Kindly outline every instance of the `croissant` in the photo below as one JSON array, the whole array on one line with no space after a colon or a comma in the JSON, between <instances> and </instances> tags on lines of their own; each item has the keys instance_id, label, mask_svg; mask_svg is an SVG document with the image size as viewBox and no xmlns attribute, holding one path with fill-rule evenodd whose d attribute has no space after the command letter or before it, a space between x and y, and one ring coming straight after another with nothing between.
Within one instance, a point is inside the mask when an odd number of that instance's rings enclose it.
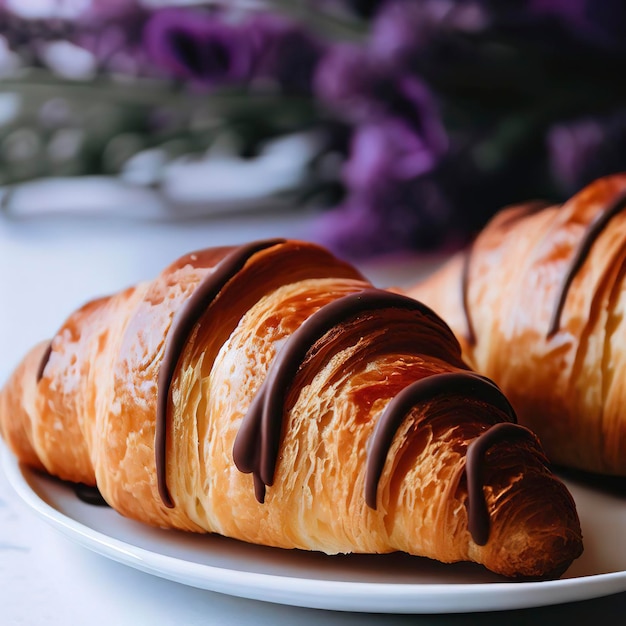
<instances>
[{"instance_id":1,"label":"croissant","mask_svg":"<svg viewBox=\"0 0 626 626\"><path fill-rule=\"evenodd\" d=\"M556 464L601 474L626 475L626 345L626 175L617 175L597 180L561 206L535 202L507 208L494 217L469 248L425 280L405 292L429 304L446 319L460 341L466 361L479 372L495 380L513 404L520 421L538 435L549 459Z\"/></svg>"},{"instance_id":2,"label":"croissant","mask_svg":"<svg viewBox=\"0 0 626 626\"><path fill-rule=\"evenodd\" d=\"M500 574L517 579L558 577L582 551L581 531L574 503L564 484L552 474L535 435L517 423L509 402L492 382L473 373L462 360L460 346L447 325L427 307L406 296L376 289L354 268L314 244L294 241L273 240L194 252L174 262L154 280L89 303L71 315L50 343L36 345L19 365L0 394L0 428L5 441L22 462L69 481L97 486L106 502L123 515L155 526L221 534L255 544L336 553L382 553L401 551L447 562L473 560Z\"/></svg>"}]
</instances>

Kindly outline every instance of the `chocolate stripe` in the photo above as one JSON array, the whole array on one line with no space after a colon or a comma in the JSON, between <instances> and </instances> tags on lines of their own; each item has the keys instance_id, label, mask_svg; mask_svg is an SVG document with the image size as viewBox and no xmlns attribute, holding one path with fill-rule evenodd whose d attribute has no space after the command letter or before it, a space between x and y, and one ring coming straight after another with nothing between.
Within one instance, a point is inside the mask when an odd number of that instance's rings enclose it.
<instances>
[{"instance_id":1,"label":"chocolate stripe","mask_svg":"<svg viewBox=\"0 0 626 626\"><path fill-rule=\"evenodd\" d=\"M416 405L425 403L442 394L462 396L484 402L493 406L507 415L512 422L516 421L515 413L509 402L496 385L488 379L470 372L446 372L425 377L407 386L390 401L377 423L371 436L368 452L365 485L365 497L367 505L373 509L377 509L377 496L378 486L391 445L397 430L410 412Z\"/></svg>"},{"instance_id":2,"label":"chocolate stripe","mask_svg":"<svg viewBox=\"0 0 626 626\"><path fill-rule=\"evenodd\" d=\"M468 527L474 541L477 545L484 545L488 542L490 527L489 514L483 491L483 474L484 458L488 449L497 443L512 438L525 437L536 443L536 437L530 430L517 424L504 422L495 425L481 434L478 438L471 442L466 453L466 473L468 485Z\"/></svg>"},{"instance_id":3,"label":"chocolate stripe","mask_svg":"<svg viewBox=\"0 0 626 626\"><path fill-rule=\"evenodd\" d=\"M168 420L167 420L171 386L178 361L192 329L228 282L244 267L248 260L258 252L285 242L285 239L272 239L248 244L237 248L223 259L213 270L204 277L174 317L166 338L163 359L159 370L155 432L155 457L158 489L163 504L169 508L174 506L167 486L166 473L166 445Z\"/></svg>"},{"instance_id":4,"label":"chocolate stripe","mask_svg":"<svg viewBox=\"0 0 626 626\"><path fill-rule=\"evenodd\" d=\"M475 243L475 239L463 253L463 263L461 273L461 304L466 323L466 340L471 347L476 344L476 335L470 310L469 301L469 278L471 261ZM511 208L510 213L498 222L498 228L509 228L521 219L535 214L551 206L547 201L536 200L519 207Z\"/></svg>"},{"instance_id":5,"label":"chocolate stripe","mask_svg":"<svg viewBox=\"0 0 626 626\"><path fill-rule=\"evenodd\" d=\"M473 242L464 253L461 278L462 300L462 307L466 323L466 338L470 346L476 345L476 337L472 319L469 307L469 298L468 294L469 290L469 272L472 253Z\"/></svg>"},{"instance_id":6,"label":"chocolate stripe","mask_svg":"<svg viewBox=\"0 0 626 626\"><path fill-rule=\"evenodd\" d=\"M551 319L546 338L550 338L559 330L562 312L568 292L572 282L588 255L595 241L602 231L613 217L626 208L626 192L623 192L603 211L595 216L588 226L576 251L560 287L555 307Z\"/></svg>"},{"instance_id":7,"label":"chocolate stripe","mask_svg":"<svg viewBox=\"0 0 626 626\"><path fill-rule=\"evenodd\" d=\"M43 378L45 368L50 358L52 350L52 342L51 340L42 356L36 375L36 379L37 383Z\"/></svg>"},{"instance_id":8,"label":"chocolate stripe","mask_svg":"<svg viewBox=\"0 0 626 626\"><path fill-rule=\"evenodd\" d=\"M265 487L273 484L282 428L285 399L292 381L310 348L329 331L336 326L364 313L385 308L397 308L414 311L430 318L447 331L451 332L442 320L430 309L414 299L377 289L369 289L337 299L329 303L308 318L289 338L275 359L261 388L253 400L236 437L233 449L234 462L240 471L253 474L257 501L264 502ZM445 359L448 353L431 355Z\"/></svg>"}]
</instances>

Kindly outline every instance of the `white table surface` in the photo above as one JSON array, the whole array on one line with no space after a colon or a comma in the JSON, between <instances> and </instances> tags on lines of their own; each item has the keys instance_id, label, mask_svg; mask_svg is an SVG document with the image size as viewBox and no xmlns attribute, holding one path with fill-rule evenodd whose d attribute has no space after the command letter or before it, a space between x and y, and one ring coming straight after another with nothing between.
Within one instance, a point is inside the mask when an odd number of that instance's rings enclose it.
<instances>
[{"instance_id":1,"label":"white table surface","mask_svg":"<svg viewBox=\"0 0 626 626\"><path fill-rule=\"evenodd\" d=\"M197 624L375 624L540 624L589 623L601 617L604 623L622 624L626 608L626 594L566 605L489 614L400 616L332 612L297 608L220 595L157 578L109 560L71 542L34 514L17 496L0 469L0 625L89 625L98 626L149 624L153 626ZM292 236L306 239L309 228L307 217L285 212L271 217L255 215L167 225L96 219L81 221L59 218L12 221L0 218L0 385L30 345L53 334L69 312L90 298L115 291L136 281L149 278L175 257L194 249L275 236ZM420 260L365 265L364 270L377 284L404 284L425 267Z\"/></svg>"}]
</instances>

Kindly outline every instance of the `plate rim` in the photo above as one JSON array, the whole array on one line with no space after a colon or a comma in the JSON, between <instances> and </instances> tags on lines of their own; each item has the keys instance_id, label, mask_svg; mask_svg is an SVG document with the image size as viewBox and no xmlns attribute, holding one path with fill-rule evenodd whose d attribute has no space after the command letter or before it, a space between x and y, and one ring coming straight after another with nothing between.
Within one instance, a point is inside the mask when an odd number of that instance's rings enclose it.
<instances>
[{"instance_id":1,"label":"plate rim","mask_svg":"<svg viewBox=\"0 0 626 626\"><path fill-rule=\"evenodd\" d=\"M83 547L114 561L152 575L200 589L250 599L306 608L356 612L407 614L438 614L467 613L535 608L603 597L626 591L626 570L545 581L469 583L402 583L332 580L294 577L278 574L238 570L190 561L138 546L95 529L63 513L40 497L30 483L26 474L34 476L35 470L20 463L9 450L4 442L0 442L0 461L9 484L24 503L56 530ZM489 592L489 601L485 604L483 594ZM455 605L444 602L453 596Z\"/></svg>"}]
</instances>

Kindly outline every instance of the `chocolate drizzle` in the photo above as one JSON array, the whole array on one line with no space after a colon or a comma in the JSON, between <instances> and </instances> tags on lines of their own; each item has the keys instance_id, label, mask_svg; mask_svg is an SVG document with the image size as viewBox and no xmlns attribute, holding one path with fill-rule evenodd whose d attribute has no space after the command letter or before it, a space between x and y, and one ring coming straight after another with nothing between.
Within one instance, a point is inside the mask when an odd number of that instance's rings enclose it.
<instances>
[{"instance_id":1,"label":"chocolate drizzle","mask_svg":"<svg viewBox=\"0 0 626 626\"><path fill-rule=\"evenodd\" d=\"M255 496L260 503L264 503L267 487L273 485L282 433L286 399L293 381L315 345L339 325L350 323L354 325L371 318L368 313L384 309L398 309L416 313L435 325L433 335L440 330L454 339L450 329L430 308L412 298L373 288L348 295L328 303L306 319L298 329L292 333L276 356L259 391L253 399L236 436L233 448L233 460L240 472L253 474ZM375 428L370 441L367 459L365 493L366 504L375 510L378 485L393 438L400 425L412 408L441 394L455 394L491 405L511 420L491 427L468 446L465 470L468 484L468 502L469 528L475 543L485 545L489 534L489 517L482 489L484 457L489 448L500 440L509 436L534 436L528 430L517 425L514 412L509 402L493 382L477 373L460 371L430 375L409 385L390 401ZM202 280L174 318L167 336L158 380L155 455L159 493L166 507L174 506L166 484L166 444L169 397L175 369L186 342L195 325L223 288L244 266L255 253L284 242L284 239L253 243L236 249L229 254ZM448 361L448 347L430 339L419 347L419 353Z\"/></svg>"},{"instance_id":2,"label":"chocolate drizzle","mask_svg":"<svg viewBox=\"0 0 626 626\"><path fill-rule=\"evenodd\" d=\"M468 249L464 253L461 277L462 299L462 307L466 323L466 338L470 346L476 345L476 336L469 308L468 294L469 290L469 272L473 242Z\"/></svg>"},{"instance_id":3,"label":"chocolate drizzle","mask_svg":"<svg viewBox=\"0 0 626 626\"><path fill-rule=\"evenodd\" d=\"M461 305L466 323L466 340L470 346L476 345L476 336L469 305L469 277L472 254L475 241L473 241L463 253L463 261L461 273ZM515 209L511 208L509 213L497 223L499 228L510 228L514 223L520 219L534 214L550 206L550 203L540 200L536 200L527 203Z\"/></svg>"},{"instance_id":4,"label":"chocolate drizzle","mask_svg":"<svg viewBox=\"0 0 626 626\"><path fill-rule=\"evenodd\" d=\"M376 289L368 289L338 299L329 303L308 318L290 337L275 359L261 388L253 400L237 434L233 450L234 463L241 472L253 474L256 498L260 503L264 502L266 487L273 484L283 422L284 402L292 380L310 348L334 327L367 312L386 308L407 309L432 318L445 327L445 323L422 303L407 297Z\"/></svg>"},{"instance_id":5,"label":"chocolate drizzle","mask_svg":"<svg viewBox=\"0 0 626 626\"><path fill-rule=\"evenodd\" d=\"M236 248L229 254L208 274L203 278L175 316L166 338L163 359L159 370L155 432L155 457L158 488L163 504L169 508L175 507L167 487L166 472L166 454L167 418L171 385L177 364L188 337L195 325L228 282L242 269L250 258L258 252L285 242L284 238L255 242Z\"/></svg>"},{"instance_id":6,"label":"chocolate drizzle","mask_svg":"<svg viewBox=\"0 0 626 626\"><path fill-rule=\"evenodd\" d=\"M569 289L573 280L589 253L596 239L612 218L626 207L626 192L619 195L605 210L595 216L594 218L588 225L581 241L574 255L560 287L547 334L547 338L551 338L559 329L562 312Z\"/></svg>"},{"instance_id":7,"label":"chocolate drizzle","mask_svg":"<svg viewBox=\"0 0 626 626\"><path fill-rule=\"evenodd\" d=\"M44 371L49 360L51 355L52 349L52 340L48 345L42 356L36 375L36 380L38 384L43 377Z\"/></svg>"},{"instance_id":8,"label":"chocolate drizzle","mask_svg":"<svg viewBox=\"0 0 626 626\"><path fill-rule=\"evenodd\" d=\"M526 428L517 424L508 422L503 422L495 425L484 432L468 446L465 469L468 487L468 528L475 543L479 545L484 545L488 542L490 526L488 510L483 491L483 468L485 455L490 447L499 442L514 437L525 437L536 443L535 435Z\"/></svg>"},{"instance_id":9,"label":"chocolate drizzle","mask_svg":"<svg viewBox=\"0 0 626 626\"><path fill-rule=\"evenodd\" d=\"M377 494L378 486L394 436L409 412L418 404L424 403L441 394L457 394L467 398L473 398L491 405L506 414L512 422L516 421L515 413L509 402L496 385L488 379L471 372L448 372L428 376L407 386L389 402L378 421L371 437L368 451L365 484L365 497L367 505L373 509L377 509Z\"/></svg>"}]
</instances>

